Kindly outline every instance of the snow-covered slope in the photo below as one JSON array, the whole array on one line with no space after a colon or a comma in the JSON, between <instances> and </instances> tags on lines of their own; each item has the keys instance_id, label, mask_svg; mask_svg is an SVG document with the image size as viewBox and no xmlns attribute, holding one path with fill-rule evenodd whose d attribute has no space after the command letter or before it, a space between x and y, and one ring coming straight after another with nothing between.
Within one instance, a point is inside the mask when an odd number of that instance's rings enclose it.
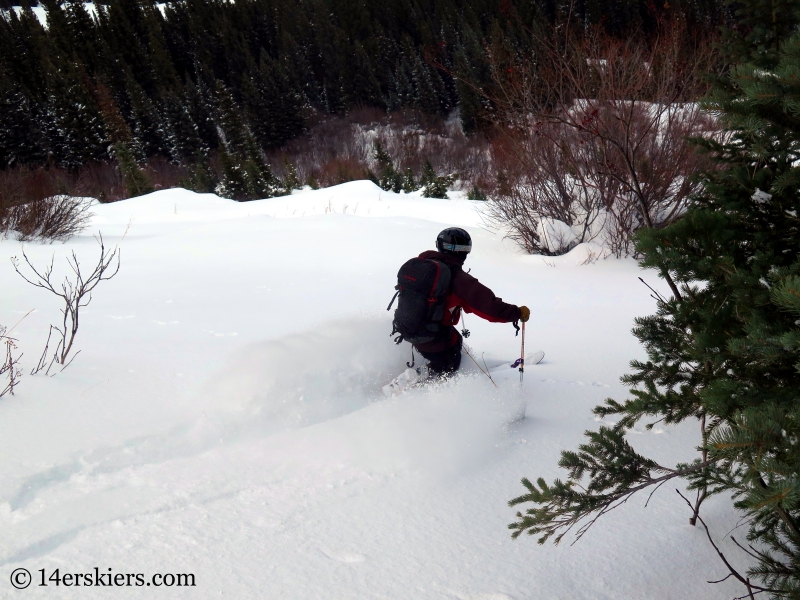
<instances>
[{"instance_id":1,"label":"snow-covered slope","mask_svg":"<svg viewBox=\"0 0 800 600\"><path fill-rule=\"evenodd\" d=\"M384 192L366 181L245 204L175 189L95 208L91 228L66 244L25 244L31 263L42 267L54 253L56 270L65 271L67 254L74 250L87 266L97 255L95 232L123 250L119 275L101 284L82 315L75 362L56 377L24 376L15 396L0 399L0 596L33 598L153 598L147 586L114 589L39 586L39 569L71 574L101 572L142 574L193 573L197 586L158 591L175 598L516 598L613 599L729 597L737 586L705 583L724 575L701 530L689 526L687 508L671 489L662 488L644 509L644 495L604 518L575 546L538 546L533 539L511 540L506 525L514 519L506 501L522 492L520 477L558 477L558 451L580 444L584 430L598 426L589 410L607 396L625 397L617 379L642 352L630 332L633 317L651 312L655 306L639 275L658 288L657 276L639 271L633 260L607 260L585 265L586 247L555 259L524 255L499 235L481 228L480 202L424 199ZM391 344L389 304L398 265L432 245L444 225L465 226L473 233L472 273L506 300L532 308L527 347L547 351L543 364L527 369L522 391L515 370L499 378L497 390L466 358L464 375L448 383L385 400L379 388L403 369L411 349ZM21 253L18 241L0 241L0 322L10 326L32 308L37 309L14 329L28 370L36 363L50 325L59 319L57 298L20 280L6 258ZM689 460L698 434L694 427L659 427L632 435L637 447L665 461ZM511 325L488 324L468 315L469 343L487 362L515 358L520 347ZM725 499L707 501L705 513L720 538L736 523ZM23 593L12 589L8 576L18 567L33 572L34 584ZM528 417L509 424L523 402Z\"/></svg>"}]
</instances>

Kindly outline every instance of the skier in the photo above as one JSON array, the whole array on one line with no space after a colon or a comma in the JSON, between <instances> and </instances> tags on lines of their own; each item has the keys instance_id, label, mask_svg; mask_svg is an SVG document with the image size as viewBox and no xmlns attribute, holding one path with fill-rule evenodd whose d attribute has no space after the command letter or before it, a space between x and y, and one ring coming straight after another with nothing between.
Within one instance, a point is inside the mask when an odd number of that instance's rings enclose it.
<instances>
[{"instance_id":1,"label":"skier","mask_svg":"<svg viewBox=\"0 0 800 600\"><path fill-rule=\"evenodd\" d=\"M472 246L470 235L464 229L452 227L444 230L438 234L436 242L437 251L426 251L419 255L418 259L439 261L448 267L450 272L450 283L445 293L443 317L433 340L422 343L414 343L413 347L428 361L428 376L441 376L454 373L460 368L463 339L455 326L459 322L462 310L476 315L491 322L507 323L520 321L527 322L531 311L525 306L518 306L506 303L462 268Z\"/></svg>"}]
</instances>

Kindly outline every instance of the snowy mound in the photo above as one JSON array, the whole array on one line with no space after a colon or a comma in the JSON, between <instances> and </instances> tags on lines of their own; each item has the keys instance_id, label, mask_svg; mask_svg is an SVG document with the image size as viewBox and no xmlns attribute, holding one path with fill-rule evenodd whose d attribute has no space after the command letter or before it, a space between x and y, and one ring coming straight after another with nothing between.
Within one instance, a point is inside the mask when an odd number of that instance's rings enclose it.
<instances>
[{"instance_id":1,"label":"snowy mound","mask_svg":"<svg viewBox=\"0 0 800 600\"><path fill-rule=\"evenodd\" d=\"M74 573L105 572L195 574L195 588L170 588L170 598L524 598L617 599L709 597L706 580L721 571L705 549L703 533L688 526L685 507L667 491L606 516L575 546L539 546L531 539L512 541L506 526L514 517L506 502L521 493L520 477L558 477L558 451L581 443L583 431L598 426L589 410L608 396L626 397L617 379L642 352L629 331L635 316L651 313L655 306L639 275L658 288L659 280L629 260L599 260L589 244L556 259L524 255L501 235L480 228L482 204L455 194L447 201L386 192L366 181L353 183L243 204L183 190L168 190L109 205L94 205L91 227L65 244L23 246L32 263L43 268L53 256L56 273L67 273L65 258L74 250L83 266L97 259L96 232L123 251L119 275L97 287L91 304L83 310L76 344L82 353L56 377L28 376L44 345L50 323L60 322L58 298L23 282L6 259L22 252L18 241L1 240L0 323L9 326L34 309L15 329L26 370L15 395L0 399L0 559L5 577L16 568ZM392 344L390 302L399 265L432 246L437 232L449 224L468 228L475 246L466 267L506 301L531 307L526 348L546 350L544 362L526 369L523 385L514 369L495 376L496 387L479 369L518 357L520 342L511 325L491 324L467 314L473 358L455 379L385 399L380 388L406 367L411 347ZM691 448L694 429L658 427L634 437L648 454L673 461L693 458L674 455L672 447ZM79 597L84 590L47 585L18 592L28 598ZM707 512L721 528L735 522L723 504L708 500ZM146 585L119 592L126 597L150 598ZM727 583L712 592L733 594ZM649 565L672 564L670 573Z\"/></svg>"}]
</instances>

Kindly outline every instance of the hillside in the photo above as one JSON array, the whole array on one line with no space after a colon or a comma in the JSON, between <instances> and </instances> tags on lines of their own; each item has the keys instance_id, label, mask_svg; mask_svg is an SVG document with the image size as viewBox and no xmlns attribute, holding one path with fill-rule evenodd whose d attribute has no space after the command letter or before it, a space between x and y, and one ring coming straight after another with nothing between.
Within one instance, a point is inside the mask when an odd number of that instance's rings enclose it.
<instances>
[{"instance_id":1,"label":"hillside","mask_svg":"<svg viewBox=\"0 0 800 600\"><path fill-rule=\"evenodd\" d=\"M727 574L708 549L704 531L688 525L688 510L670 487L635 499L603 519L576 545L539 546L530 537L512 541L506 527L515 513L505 503L521 493L521 476L559 477L558 451L578 445L584 430L597 427L591 408L607 397L626 397L618 378L643 351L629 331L634 317L652 312L655 304L639 276L658 289L665 287L653 273L640 271L633 259L589 261L586 244L561 257L529 256L481 225L480 204L453 193L448 201L386 192L366 181L244 204L177 189L95 207L90 228L63 245L0 241L0 313L9 325L35 308L15 329L26 370L16 394L0 402L0 548L4 590L11 590L6 575L16 568L77 573L113 569L113 573L193 573L197 587L169 590L170 597L295 598L636 599L732 597L740 589L731 582L711 587L705 582ZM453 381L386 399L379 387L404 368L410 348L391 344L388 305L399 264L433 245L436 233L446 225L464 226L473 234L474 250L465 266L504 299L532 307L526 346L547 352L542 364L527 369L521 390L516 370L498 377L497 389L472 365ZM120 274L99 286L81 318L76 361L52 378L26 375L43 348L49 324L59 319L57 298L24 282L5 260L24 250L34 265L43 266L54 254L57 273L73 249L86 266L97 258L96 233L122 250ZM471 348L490 363L516 357L520 347L512 327L467 317ZM675 454L675 448L692 449L698 434L694 425L633 431L636 448L667 463L694 458ZM715 497L702 507L719 540L737 521L727 499ZM100 598L111 592L71 587L54 590L52 585L15 592L28 598ZM150 598L153 594L135 585L113 596ZM522 402L526 418L513 422Z\"/></svg>"}]
</instances>

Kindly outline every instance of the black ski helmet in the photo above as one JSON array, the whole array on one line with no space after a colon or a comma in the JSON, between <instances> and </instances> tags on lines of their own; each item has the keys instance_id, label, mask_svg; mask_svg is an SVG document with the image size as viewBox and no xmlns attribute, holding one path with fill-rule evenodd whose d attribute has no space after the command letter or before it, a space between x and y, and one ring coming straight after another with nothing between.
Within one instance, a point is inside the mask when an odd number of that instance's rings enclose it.
<instances>
[{"instance_id":1,"label":"black ski helmet","mask_svg":"<svg viewBox=\"0 0 800 600\"><path fill-rule=\"evenodd\" d=\"M453 227L444 230L438 234L436 244L437 250L442 253L454 256L462 260L465 260L472 247L471 238L467 231L461 228Z\"/></svg>"}]
</instances>

